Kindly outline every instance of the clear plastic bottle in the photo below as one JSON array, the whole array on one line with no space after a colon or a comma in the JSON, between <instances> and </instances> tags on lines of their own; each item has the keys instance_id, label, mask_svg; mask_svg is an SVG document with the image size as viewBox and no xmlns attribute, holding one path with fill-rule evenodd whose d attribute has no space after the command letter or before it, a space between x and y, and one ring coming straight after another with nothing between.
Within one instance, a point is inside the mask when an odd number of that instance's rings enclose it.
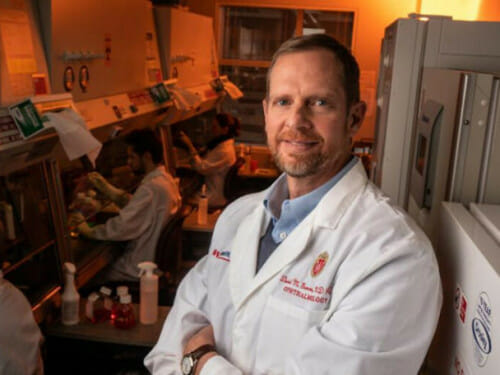
<instances>
[{"instance_id":1,"label":"clear plastic bottle","mask_svg":"<svg viewBox=\"0 0 500 375\"><path fill-rule=\"evenodd\" d=\"M0 219L2 215L3 212L3 217L5 222L5 226L4 228L6 235L6 239L10 241L12 241L16 239L15 227L14 223L13 210L12 205L11 205L4 201L0 201Z\"/></svg>"},{"instance_id":2,"label":"clear plastic bottle","mask_svg":"<svg viewBox=\"0 0 500 375\"><path fill-rule=\"evenodd\" d=\"M245 163L244 168L247 173L250 173L251 171L251 167L252 151L251 146L247 145L245 148L245 157L244 155Z\"/></svg>"},{"instance_id":3,"label":"clear plastic bottle","mask_svg":"<svg viewBox=\"0 0 500 375\"><path fill-rule=\"evenodd\" d=\"M158 315L158 276L152 272L158 267L154 262L143 262L138 264L140 271L139 275L140 277L140 322L143 324L152 324L156 322Z\"/></svg>"},{"instance_id":4,"label":"clear plastic bottle","mask_svg":"<svg viewBox=\"0 0 500 375\"><path fill-rule=\"evenodd\" d=\"M97 321L94 313L96 308L97 302L99 300L100 296L97 292L93 292L87 297L87 301L85 310L85 314L88 319L93 323L97 323Z\"/></svg>"},{"instance_id":5,"label":"clear plastic bottle","mask_svg":"<svg viewBox=\"0 0 500 375\"><path fill-rule=\"evenodd\" d=\"M136 325L135 316L130 294L120 296L120 302L117 307L116 311L116 315L113 321L113 323L116 328L125 329L131 328Z\"/></svg>"},{"instance_id":6,"label":"clear plastic bottle","mask_svg":"<svg viewBox=\"0 0 500 375\"><path fill-rule=\"evenodd\" d=\"M206 192L206 186L207 185L203 184L200 197L198 202L198 206L197 221L200 224L205 224L207 223L208 201L208 200Z\"/></svg>"},{"instance_id":7,"label":"clear plastic bottle","mask_svg":"<svg viewBox=\"0 0 500 375\"><path fill-rule=\"evenodd\" d=\"M64 291L62 295L62 307L61 320L64 325L76 325L79 321L79 306L80 296L76 288L75 281L74 276L75 278L76 268L73 263L65 262L64 265L65 279L66 277Z\"/></svg>"}]
</instances>

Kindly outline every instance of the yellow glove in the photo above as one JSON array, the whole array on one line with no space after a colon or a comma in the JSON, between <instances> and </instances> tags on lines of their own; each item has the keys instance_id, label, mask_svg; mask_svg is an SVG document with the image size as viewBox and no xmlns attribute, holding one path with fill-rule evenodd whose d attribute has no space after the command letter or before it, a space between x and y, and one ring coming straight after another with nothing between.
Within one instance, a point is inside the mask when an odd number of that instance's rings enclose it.
<instances>
[{"instance_id":1,"label":"yellow glove","mask_svg":"<svg viewBox=\"0 0 500 375\"><path fill-rule=\"evenodd\" d=\"M89 181L97 190L106 195L108 195L110 190L111 184L109 184L105 178L97 172L92 172L88 173L87 177Z\"/></svg>"},{"instance_id":2,"label":"yellow glove","mask_svg":"<svg viewBox=\"0 0 500 375\"><path fill-rule=\"evenodd\" d=\"M71 228L75 228L76 226L76 230L80 233L90 238L92 230L87 223L84 216L79 212L77 211L71 213L68 218L68 226Z\"/></svg>"},{"instance_id":3,"label":"yellow glove","mask_svg":"<svg viewBox=\"0 0 500 375\"><path fill-rule=\"evenodd\" d=\"M70 228L76 227L80 224L86 221L84 216L79 211L75 211L75 212L70 213L68 217L68 223L67 223Z\"/></svg>"},{"instance_id":4,"label":"yellow glove","mask_svg":"<svg viewBox=\"0 0 500 375\"><path fill-rule=\"evenodd\" d=\"M101 175L97 172L90 172L87 176L90 183L105 196L122 207L128 203L129 197L128 193L123 190L119 189L115 187L111 184Z\"/></svg>"}]
</instances>

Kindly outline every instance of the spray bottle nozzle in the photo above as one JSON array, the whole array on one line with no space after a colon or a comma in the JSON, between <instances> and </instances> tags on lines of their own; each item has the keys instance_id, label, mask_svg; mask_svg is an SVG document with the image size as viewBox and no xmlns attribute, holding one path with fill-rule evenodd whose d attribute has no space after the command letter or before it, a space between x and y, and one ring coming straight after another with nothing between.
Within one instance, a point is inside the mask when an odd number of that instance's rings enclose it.
<instances>
[{"instance_id":1,"label":"spray bottle nozzle","mask_svg":"<svg viewBox=\"0 0 500 375\"><path fill-rule=\"evenodd\" d=\"M140 277L144 274L146 273L152 275L154 270L158 267L157 266L155 263L148 261L144 262L142 262L138 264L138 268L140 269L139 276Z\"/></svg>"},{"instance_id":2,"label":"spray bottle nozzle","mask_svg":"<svg viewBox=\"0 0 500 375\"><path fill-rule=\"evenodd\" d=\"M206 184L203 184L202 187L201 191L201 195L202 197L206 197Z\"/></svg>"},{"instance_id":3,"label":"spray bottle nozzle","mask_svg":"<svg viewBox=\"0 0 500 375\"><path fill-rule=\"evenodd\" d=\"M76 268L74 264L69 262L65 262L64 264L64 268L65 272L72 274L75 274L76 272Z\"/></svg>"}]
</instances>

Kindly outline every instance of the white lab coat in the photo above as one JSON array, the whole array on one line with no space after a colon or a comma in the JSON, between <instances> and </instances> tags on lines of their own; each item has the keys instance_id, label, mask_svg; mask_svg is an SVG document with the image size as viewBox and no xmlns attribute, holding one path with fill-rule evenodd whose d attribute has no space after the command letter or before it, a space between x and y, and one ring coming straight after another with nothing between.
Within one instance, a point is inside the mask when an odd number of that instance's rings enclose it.
<instances>
[{"instance_id":1,"label":"white lab coat","mask_svg":"<svg viewBox=\"0 0 500 375\"><path fill-rule=\"evenodd\" d=\"M162 230L169 220L180 208L181 200L177 185L171 175L165 171L164 166L160 166L146 175L126 206L120 210L119 215L108 220L104 224L94 227L89 236L101 240L128 241L126 251L112 265L105 277L109 280L137 280L139 271L137 264L144 261L154 261L156 245Z\"/></svg>"},{"instance_id":2,"label":"white lab coat","mask_svg":"<svg viewBox=\"0 0 500 375\"><path fill-rule=\"evenodd\" d=\"M193 160L193 166L196 171L205 177L205 182L207 189L208 202L210 206L221 206L225 205L227 201L224 195L224 186L226 175L230 168L236 161L236 153L234 145L234 139L230 138L220 143L203 157L195 156Z\"/></svg>"},{"instance_id":3,"label":"white lab coat","mask_svg":"<svg viewBox=\"0 0 500 375\"><path fill-rule=\"evenodd\" d=\"M259 238L263 235L270 218L262 203L265 192L245 196L226 208L218 220L208 254L189 273L182 282L157 344L145 359L146 366L155 374L178 374L183 347L189 337L208 322L213 325L218 354L206 362L200 374L274 374L415 375L423 360L437 323L442 297L437 263L431 245L425 236L405 214L393 207L377 188L368 181L359 161L322 199L317 206L276 249L259 271L255 274Z\"/></svg>"},{"instance_id":4,"label":"white lab coat","mask_svg":"<svg viewBox=\"0 0 500 375\"><path fill-rule=\"evenodd\" d=\"M30 304L22 292L5 279L4 280L0 272L0 374L17 375L24 375L43 374L43 367L40 352L40 344L42 340L42 336L39 328L34 319Z\"/></svg>"}]
</instances>

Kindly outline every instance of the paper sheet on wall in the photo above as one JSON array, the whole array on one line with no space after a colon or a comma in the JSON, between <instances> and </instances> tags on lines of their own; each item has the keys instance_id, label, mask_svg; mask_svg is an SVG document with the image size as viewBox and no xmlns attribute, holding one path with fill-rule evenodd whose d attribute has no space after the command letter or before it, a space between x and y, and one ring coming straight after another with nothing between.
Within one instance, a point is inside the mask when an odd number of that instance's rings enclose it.
<instances>
[{"instance_id":1,"label":"paper sheet on wall","mask_svg":"<svg viewBox=\"0 0 500 375\"><path fill-rule=\"evenodd\" d=\"M71 109L65 109L59 112L48 112L43 115L49 120L43 124L46 128L53 127L57 132L64 150L71 161L86 154L95 167L95 161L98 155L102 145L91 133L87 128L85 121L78 113Z\"/></svg>"},{"instance_id":2,"label":"paper sheet on wall","mask_svg":"<svg viewBox=\"0 0 500 375\"><path fill-rule=\"evenodd\" d=\"M16 10L3 8L0 3L0 41L4 56L10 86L11 96L16 97L29 96L33 93L32 73L37 72L37 65L34 52L33 43L28 15L25 10Z\"/></svg>"},{"instance_id":3,"label":"paper sheet on wall","mask_svg":"<svg viewBox=\"0 0 500 375\"><path fill-rule=\"evenodd\" d=\"M168 89L169 93L172 95L175 107L179 110L189 110L193 108L196 108L200 106L202 101L200 97L188 91L177 86L169 86Z\"/></svg>"}]
</instances>

